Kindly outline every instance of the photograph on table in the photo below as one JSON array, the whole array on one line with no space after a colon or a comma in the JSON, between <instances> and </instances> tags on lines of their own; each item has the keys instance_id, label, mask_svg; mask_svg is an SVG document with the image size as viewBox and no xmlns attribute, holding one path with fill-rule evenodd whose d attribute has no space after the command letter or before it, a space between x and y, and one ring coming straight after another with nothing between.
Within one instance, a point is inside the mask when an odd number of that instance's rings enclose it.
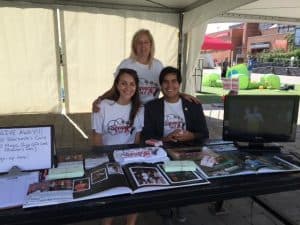
<instances>
[{"instance_id":1,"label":"photograph on table","mask_svg":"<svg viewBox=\"0 0 300 225\"><path fill-rule=\"evenodd\" d=\"M78 192L85 191L90 189L90 179L88 178L85 178L81 179L77 179L73 181L73 188L74 192Z\"/></svg>"},{"instance_id":2,"label":"photograph on table","mask_svg":"<svg viewBox=\"0 0 300 225\"><path fill-rule=\"evenodd\" d=\"M115 163L110 163L106 164L106 165L108 173L109 174L124 174L122 169L120 165Z\"/></svg>"},{"instance_id":3,"label":"photograph on table","mask_svg":"<svg viewBox=\"0 0 300 225\"><path fill-rule=\"evenodd\" d=\"M198 181L196 180L203 179L197 175L198 174L192 171L180 171L178 172L165 172L170 183L175 184L185 182Z\"/></svg>"},{"instance_id":4,"label":"photograph on table","mask_svg":"<svg viewBox=\"0 0 300 225\"><path fill-rule=\"evenodd\" d=\"M138 187L143 186L152 185L150 186L157 185L169 185L167 181L162 174L157 168L151 167L144 167L140 166L142 167L130 167L129 169L132 176Z\"/></svg>"},{"instance_id":5,"label":"photograph on table","mask_svg":"<svg viewBox=\"0 0 300 225\"><path fill-rule=\"evenodd\" d=\"M104 180L108 179L107 172L106 173L106 168L101 168L97 170L96 170L91 173L91 180L92 184L93 184L104 181Z\"/></svg>"}]
</instances>

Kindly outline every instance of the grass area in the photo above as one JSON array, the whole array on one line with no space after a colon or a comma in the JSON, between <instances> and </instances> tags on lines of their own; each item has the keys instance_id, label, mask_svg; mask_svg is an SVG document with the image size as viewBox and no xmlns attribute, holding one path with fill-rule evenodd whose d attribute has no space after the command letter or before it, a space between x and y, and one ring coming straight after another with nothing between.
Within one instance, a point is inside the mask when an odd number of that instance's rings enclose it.
<instances>
[{"instance_id":1,"label":"grass area","mask_svg":"<svg viewBox=\"0 0 300 225\"><path fill-rule=\"evenodd\" d=\"M202 92L196 94L197 98L199 98L200 99L202 103L206 104L211 103L217 103L222 102L221 96L225 95L229 92L227 90L223 90L223 88L211 87L202 87ZM286 90L262 89L257 89L243 90L239 90L239 95L300 95L300 85L295 85L295 90L291 90L285 91Z\"/></svg>"}]
</instances>

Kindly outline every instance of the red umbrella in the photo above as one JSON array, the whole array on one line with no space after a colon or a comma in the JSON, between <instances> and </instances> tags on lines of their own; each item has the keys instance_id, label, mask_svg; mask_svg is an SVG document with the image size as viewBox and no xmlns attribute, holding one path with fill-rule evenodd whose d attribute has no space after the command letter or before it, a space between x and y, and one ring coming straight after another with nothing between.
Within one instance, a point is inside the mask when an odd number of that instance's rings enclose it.
<instances>
[{"instance_id":1,"label":"red umbrella","mask_svg":"<svg viewBox=\"0 0 300 225\"><path fill-rule=\"evenodd\" d=\"M232 50L233 48L233 46L231 42L227 42L222 40L221 39L209 36L206 35L201 49L204 50Z\"/></svg>"}]
</instances>

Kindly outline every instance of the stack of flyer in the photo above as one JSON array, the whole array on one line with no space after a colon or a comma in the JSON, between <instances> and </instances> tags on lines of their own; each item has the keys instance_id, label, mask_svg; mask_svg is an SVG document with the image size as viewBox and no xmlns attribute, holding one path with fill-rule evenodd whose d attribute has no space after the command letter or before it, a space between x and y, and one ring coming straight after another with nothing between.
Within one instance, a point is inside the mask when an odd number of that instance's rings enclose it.
<instances>
[{"instance_id":1,"label":"stack of flyer","mask_svg":"<svg viewBox=\"0 0 300 225\"><path fill-rule=\"evenodd\" d=\"M99 154L99 155L86 158L85 159L85 169L90 169L103 164L109 162L109 159L106 153L101 153L103 154Z\"/></svg>"},{"instance_id":2,"label":"stack of flyer","mask_svg":"<svg viewBox=\"0 0 300 225\"><path fill-rule=\"evenodd\" d=\"M132 163L139 163L143 162L150 163L164 162L169 160L169 159L166 152L163 148L159 147L146 147L142 148L137 148L122 150L115 150L113 153L114 158L116 162L121 163L119 164L124 165Z\"/></svg>"}]
</instances>

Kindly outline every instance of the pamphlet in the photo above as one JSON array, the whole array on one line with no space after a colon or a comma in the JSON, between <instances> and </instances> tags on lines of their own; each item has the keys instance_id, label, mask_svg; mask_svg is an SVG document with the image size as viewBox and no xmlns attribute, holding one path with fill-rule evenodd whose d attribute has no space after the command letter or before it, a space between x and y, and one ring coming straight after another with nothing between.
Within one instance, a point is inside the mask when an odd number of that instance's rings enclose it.
<instances>
[{"instance_id":1,"label":"pamphlet","mask_svg":"<svg viewBox=\"0 0 300 225\"><path fill-rule=\"evenodd\" d=\"M188 171L195 171L197 168L197 166L194 161L188 160L178 160L174 161L168 161L163 164L163 167L166 172L171 172Z\"/></svg>"},{"instance_id":2,"label":"pamphlet","mask_svg":"<svg viewBox=\"0 0 300 225\"><path fill-rule=\"evenodd\" d=\"M71 165L71 164L68 166L53 168L49 169L48 175L46 176L46 180L64 179L69 178L81 177L84 175L84 171L83 164L82 161L80 165Z\"/></svg>"},{"instance_id":3,"label":"pamphlet","mask_svg":"<svg viewBox=\"0 0 300 225\"><path fill-rule=\"evenodd\" d=\"M101 153L94 156L90 156L86 158L85 159L85 168L88 169L93 168L102 164L109 162L109 159L107 153Z\"/></svg>"}]
</instances>

